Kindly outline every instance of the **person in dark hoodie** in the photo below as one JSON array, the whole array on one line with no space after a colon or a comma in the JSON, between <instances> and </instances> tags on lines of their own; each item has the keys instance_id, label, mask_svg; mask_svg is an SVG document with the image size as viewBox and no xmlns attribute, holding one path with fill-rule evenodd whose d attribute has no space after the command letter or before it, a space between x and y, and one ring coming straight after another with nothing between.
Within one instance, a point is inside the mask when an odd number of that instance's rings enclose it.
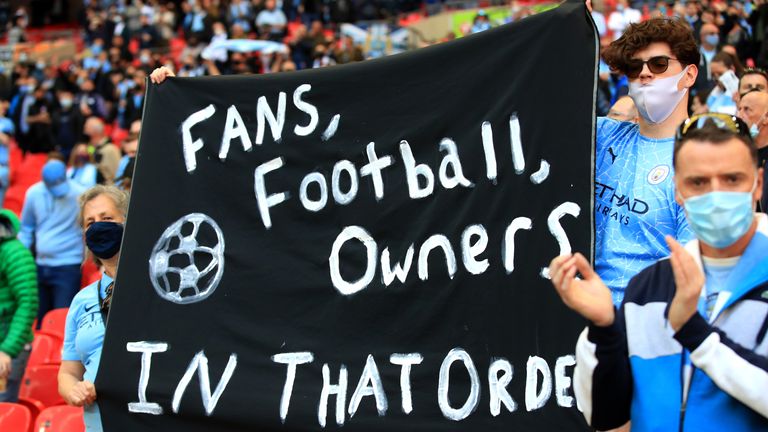
<instances>
[{"instance_id":1,"label":"person in dark hoodie","mask_svg":"<svg viewBox=\"0 0 768 432\"><path fill-rule=\"evenodd\" d=\"M0 385L0 402L16 402L21 382L29 356L29 345L33 339L32 324L37 314L38 308L37 275L34 258L30 252L16 237L21 223L14 213L3 208L0 212L0 382L5 381L5 386Z\"/></svg>"}]
</instances>

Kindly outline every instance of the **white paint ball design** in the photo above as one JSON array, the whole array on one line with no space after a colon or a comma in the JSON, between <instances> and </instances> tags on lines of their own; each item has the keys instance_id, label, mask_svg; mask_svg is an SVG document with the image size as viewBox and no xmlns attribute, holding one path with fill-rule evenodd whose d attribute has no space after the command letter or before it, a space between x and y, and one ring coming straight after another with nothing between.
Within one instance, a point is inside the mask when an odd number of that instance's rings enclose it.
<instances>
[{"instance_id":1,"label":"white paint ball design","mask_svg":"<svg viewBox=\"0 0 768 432\"><path fill-rule=\"evenodd\" d=\"M350 399L348 410L350 418L354 417L357 410L363 397L368 396L374 396L378 414L380 416L384 416L388 408L388 402L377 366L373 356L369 354L367 358L365 366L357 386Z\"/></svg>"},{"instance_id":2,"label":"white paint ball design","mask_svg":"<svg viewBox=\"0 0 768 432\"><path fill-rule=\"evenodd\" d=\"M172 401L172 411L178 415L181 399L196 371L197 372L203 406L205 410L206 415L211 416L213 413L219 400L232 376L237 366L237 354L231 354L220 379L213 393L211 393L208 360L202 350L195 355L175 390Z\"/></svg>"},{"instance_id":3,"label":"white paint ball design","mask_svg":"<svg viewBox=\"0 0 768 432\"><path fill-rule=\"evenodd\" d=\"M146 392L148 385L150 375L152 354L166 352L169 344L160 342L151 342L141 341L139 342L130 342L126 344L127 352L142 353L141 362L141 367L138 388L138 402L132 402L128 403L128 411L134 413L139 413L155 415L163 415L163 408L157 403L147 401Z\"/></svg>"},{"instance_id":4,"label":"white paint ball design","mask_svg":"<svg viewBox=\"0 0 768 432\"><path fill-rule=\"evenodd\" d=\"M190 115L183 121L181 126L182 136L182 145L186 169L190 173L196 169L196 152L202 149L204 144L202 139L192 139L191 128L195 125L210 118L215 113L216 109L213 104L209 104L208 106Z\"/></svg>"},{"instance_id":5,"label":"white paint ball design","mask_svg":"<svg viewBox=\"0 0 768 432\"><path fill-rule=\"evenodd\" d=\"M550 164L546 160L542 159L540 163L540 169L534 173L530 177L530 181L534 184L540 184L544 182L548 177L550 173Z\"/></svg>"},{"instance_id":6,"label":"white paint ball design","mask_svg":"<svg viewBox=\"0 0 768 432\"><path fill-rule=\"evenodd\" d=\"M487 259L477 260L478 256L485 251L489 240L487 232L483 225L478 224L468 226L464 231L461 238L462 248L462 257L464 265L468 272L475 275L484 273L489 268L489 263ZM474 242L472 241L473 237L478 239Z\"/></svg>"},{"instance_id":7,"label":"white paint ball design","mask_svg":"<svg viewBox=\"0 0 768 432\"><path fill-rule=\"evenodd\" d=\"M155 244L149 259L149 273L151 282L157 294L165 300L178 304L188 304L202 301L211 295L217 288L223 276L225 265L224 257L225 241L222 230L213 219L203 213L191 213L180 218L170 225L163 233ZM201 245L196 238L203 224L215 232L217 244L213 245ZM190 263L186 268L171 267L170 260L175 255L185 255ZM196 253L202 253L210 255L211 261L201 270L196 266L194 257ZM178 286L172 285L168 276L172 272L180 278ZM183 235L181 229L186 224L192 224L192 234ZM214 276L208 279L202 287L197 284L215 269ZM178 245L174 250L172 244L173 239L178 240ZM192 295L185 295L189 291L193 291Z\"/></svg>"},{"instance_id":8,"label":"white paint ball design","mask_svg":"<svg viewBox=\"0 0 768 432\"><path fill-rule=\"evenodd\" d=\"M410 374L412 366L421 364L423 361L423 356L418 353L401 354L395 353L390 356L390 363L401 366L400 380L402 409L405 414L409 414L413 411L412 398L410 379Z\"/></svg>"},{"instance_id":9,"label":"white paint ball design","mask_svg":"<svg viewBox=\"0 0 768 432\"><path fill-rule=\"evenodd\" d=\"M357 226L349 226L344 228L334 242L329 259L330 273L332 282L335 288L343 295L351 295L365 288L373 279L375 275L378 252L378 247L376 242L364 228ZM340 275L339 254L342 247L346 242L355 239L364 245L366 249L367 261L365 273L361 278L354 282L348 282Z\"/></svg>"},{"instance_id":10,"label":"white paint ball design","mask_svg":"<svg viewBox=\"0 0 768 432\"><path fill-rule=\"evenodd\" d=\"M507 387L511 382L514 370L512 365L507 359L494 359L489 368L488 373L489 390L490 398L489 407L491 415L495 417L499 415L501 411L502 402L509 412L513 412L517 409L517 405L509 393Z\"/></svg>"},{"instance_id":11,"label":"white paint ball design","mask_svg":"<svg viewBox=\"0 0 768 432\"><path fill-rule=\"evenodd\" d=\"M552 376L548 364L543 358L536 356L530 356L527 362L527 372L525 394L526 411L532 411L542 408L550 398L552 390ZM539 385L539 376L541 376L541 389L537 392Z\"/></svg>"},{"instance_id":12,"label":"white paint ball design","mask_svg":"<svg viewBox=\"0 0 768 432\"><path fill-rule=\"evenodd\" d=\"M294 352L290 353L282 353L271 356L273 362L288 365L285 384L281 398L280 407L280 417L283 424L287 417L291 399L292 392L296 375L297 365L310 363L314 361L314 355L310 352Z\"/></svg>"},{"instance_id":13,"label":"white paint ball design","mask_svg":"<svg viewBox=\"0 0 768 432\"><path fill-rule=\"evenodd\" d=\"M309 123L305 126L301 126L297 124L294 128L294 133L298 136L308 136L315 130L319 122L319 118L318 109L313 105L306 102L301 98L303 94L310 91L312 87L310 84L302 84L294 91L293 98L294 105L300 110L309 115L310 119Z\"/></svg>"},{"instance_id":14,"label":"white paint ball design","mask_svg":"<svg viewBox=\"0 0 768 432\"><path fill-rule=\"evenodd\" d=\"M441 365L439 373L438 392L438 404L442 413L447 419L455 421L460 421L468 417L477 407L479 403L480 381L477 370L471 358L467 352L460 348L454 348L448 354ZM461 361L466 369L470 379L470 392L464 404L459 408L453 408L449 399L450 371L451 365L457 361Z\"/></svg>"},{"instance_id":15,"label":"white paint ball design","mask_svg":"<svg viewBox=\"0 0 768 432\"><path fill-rule=\"evenodd\" d=\"M414 246L412 243L406 252L405 258L402 264L397 261L392 267L389 248L384 249L381 256L382 280L385 286L389 286L394 280L396 278L402 283L404 284L412 264L414 255Z\"/></svg>"},{"instance_id":16,"label":"white paint ball design","mask_svg":"<svg viewBox=\"0 0 768 432\"><path fill-rule=\"evenodd\" d=\"M324 428L326 424L328 401L330 395L336 395L336 404L335 415L337 425L342 426L345 421L345 410L348 381L348 374L346 366L342 364L340 368L338 384L331 386L330 379L330 372L328 364L324 364L322 368L323 386L321 392L318 410L318 417L319 425Z\"/></svg>"},{"instance_id":17,"label":"white paint ball design","mask_svg":"<svg viewBox=\"0 0 768 432\"><path fill-rule=\"evenodd\" d=\"M336 133L338 129L340 121L341 115L336 113L332 118L329 124L326 129L321 136L322 141L327 141L331 139Z\"/></svg>"}]
</instances>

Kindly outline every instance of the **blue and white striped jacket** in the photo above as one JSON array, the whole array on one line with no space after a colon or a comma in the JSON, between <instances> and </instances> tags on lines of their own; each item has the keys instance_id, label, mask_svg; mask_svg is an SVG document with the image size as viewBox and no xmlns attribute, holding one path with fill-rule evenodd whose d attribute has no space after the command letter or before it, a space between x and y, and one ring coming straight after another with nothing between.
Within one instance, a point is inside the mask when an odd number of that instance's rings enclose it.
<instances>
[{"instance_id":1,"label":"blue and white striped jacket","mask_svg":"<svg viewBox=\"0 0 768 432\"><path fill-rule=\"evenodd\" d=\"M768 216L757 213L758 230L729 276L726 290L720 293L710 320L696 313L676 334L667 321L667 311L675 292L674 278L669 259L664 259L645 269L632 279L613 326L605 328L590 326L581 334L576 347L577 366L574 375L574 388L579 406L589 423L598 430L617 428L631 420L632 431L768 431L768 262ZM698 240L684 246L701 266Z\"/></svg>"}]
</instances>

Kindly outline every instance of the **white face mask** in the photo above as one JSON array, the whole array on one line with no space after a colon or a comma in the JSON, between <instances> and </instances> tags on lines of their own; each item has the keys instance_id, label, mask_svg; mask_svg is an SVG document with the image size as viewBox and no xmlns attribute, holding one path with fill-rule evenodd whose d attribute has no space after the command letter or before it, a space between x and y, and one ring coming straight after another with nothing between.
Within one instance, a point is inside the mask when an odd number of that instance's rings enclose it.
<instances>
[{"instance_id":1,"label":"white face mask","mask_svg":"<svg viewBox=\"0 0 768 432\"><path fill-rule=\"evenodd\" d=\"M629 96L633 99L641 117L651 124L657 124L663 122L670 116L687 92L687 88L678 91L678 84L680 80L686 72L688 68L686 67L677 75L665 78L656 79L645 85L642 84L638 81L629 83Z\"/></svg>"}]
</instances>

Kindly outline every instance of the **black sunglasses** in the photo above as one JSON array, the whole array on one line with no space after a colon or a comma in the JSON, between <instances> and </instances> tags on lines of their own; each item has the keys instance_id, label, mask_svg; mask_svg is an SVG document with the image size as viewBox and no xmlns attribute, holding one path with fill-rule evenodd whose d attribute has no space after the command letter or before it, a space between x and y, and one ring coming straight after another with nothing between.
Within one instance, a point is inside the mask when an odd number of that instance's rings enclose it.
<instances>
[{"instance_id":1,"label":"black sunglasses","mask_svg":"<svg viewBox=\"0 0 768 432\"><path fill-rule=\"evenodd\" d=\"M729 131L735 134L751 139L749 128L742 120L735 116L721 113L704 113L702 114L694 115L682 123L678 129L675 136L678 141L682 139L689 133L694 130L700 129L708 125L724 130Z\"/></svg>"},{"instance_id":2,"label":"black sunglasses","mask_svg":"<svg viewBox=\"0 0 768 432\"><path fill-rule=\"evenodd\" d=\"M669 61L672 60L679 61L679 60L665 56L654 56L645 61L640 59L631 59L626 62L626 74L629 78L633 79L638 77L642 71L643 66L647 64L650 71L655 74L660 74L666 72L669 66Z\"/></svg>"}]
</instances>

